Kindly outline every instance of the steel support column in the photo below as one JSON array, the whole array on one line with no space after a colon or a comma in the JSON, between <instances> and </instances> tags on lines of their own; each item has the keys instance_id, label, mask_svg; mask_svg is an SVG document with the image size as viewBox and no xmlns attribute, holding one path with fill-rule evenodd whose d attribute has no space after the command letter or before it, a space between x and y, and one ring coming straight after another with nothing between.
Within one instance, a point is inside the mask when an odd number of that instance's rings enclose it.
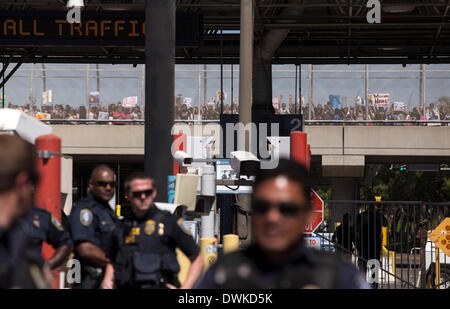
<instances>
[{"instance_id":1,"label":"steel support column","mask_svg":"<svg viewBox=\"0 0 450 309\"><path fill-rule=\"evenodd\" d=\"M171 131L174 120L174 93L175 59L175 23L176 5L174 0L146 0L146 29L145 54L146 66L145 83L146 87L145 96L145 171L154 177L156 188L158 192L157 201L167 201L168 181L168 176L172 174L173 164L173 158L171 154L171 148L172 140Z\"/></svg>"},{"instance_id":2,"label":"steel support column","mask_svg":"<svg viewBox=\"0 0 450 309\"><path fill-rule=\"evenodd\" d=\"M240 39L240 60L239 83L239 122L243 124L244 126L252 122L252 81L253 59L254 18L253 0L242 0L241 3ZM245 131L238 133L238 143L240 150L245 150L249 151L250 139L251 141L250 135L247 140L245 136Z\"/></svg>"}]
</instances>

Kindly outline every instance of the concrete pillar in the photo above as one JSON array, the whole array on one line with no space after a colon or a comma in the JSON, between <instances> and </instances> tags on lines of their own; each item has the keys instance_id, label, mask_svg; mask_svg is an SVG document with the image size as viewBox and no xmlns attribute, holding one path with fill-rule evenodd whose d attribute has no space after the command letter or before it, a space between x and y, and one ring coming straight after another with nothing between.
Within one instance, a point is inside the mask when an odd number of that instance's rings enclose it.
<instances>
[{"instance_id":1,"label":"concrete pillar","mask_svg":"<svg viewBox=\"0 0 450 309\"><path fill-rule=\"evenodd\" d=\"M421 64L420 67L420 78L419 76L420 83L419 87L420 97L420 105L419 109L421 108L424 116L425 118L426 104L426 86L425 88L426 82L426 69L425 64Z\"/></svg>"},{"instance_id":2,"label":"concrete pillar","mask_svg":"<svg viewBox=\"0 0 450 309\"><path fill-rule=\"evenodd\" d=\"M145 155L144 160L146 172L154 177L158 194L156 200L160 202L167 201L168 183L168 176L172 174L173 168L173 158L171 154L171 145L173 140L171 132L174 121L174 98L175 54L175 18L176 9L175 0L146 0L146 39L145 54L146 66L145 83L146 87L145 96Z\"/></svg>"},{"instance_id":3,"label":"concrete pillar","mask_svg":"<svg viewBox=\"0 0 450 309\"><path fill-rule=\"evenodd\" d=\"M332 189L331 198L333 200L357 200L359 195L358 192L359 188L357 178L347 177L336 177L332 178L331 185ZM329 204L330 210L330 221L328 224L330 231L334 231L334 227L336 222L342 222L342 218L345 213L349 213L351 217L351 222L354 223L355 221L355 216L356 204L342 203L333 203Z\"/></svg>"},{"instance_id":4,"label":"concrete pillar","mask_svg":"<svg viewBox=\"0 0 450 309\"><path fill-rule=\"evenodd\" d=\"M239 99L239 122L243 124L244 126L252 121L252 114L251 116L252 108L252 80L253 58L253 47L254 23L253 0L241 0L240 40L240 54ZM244 145L239 140L245 139L245 131L238 133L238 141L238 145ZM245 143L245 149L238 149L241 150L245 150L249 151L250 139L250 135L249 138Z\"/></svg>"}]
</instances>

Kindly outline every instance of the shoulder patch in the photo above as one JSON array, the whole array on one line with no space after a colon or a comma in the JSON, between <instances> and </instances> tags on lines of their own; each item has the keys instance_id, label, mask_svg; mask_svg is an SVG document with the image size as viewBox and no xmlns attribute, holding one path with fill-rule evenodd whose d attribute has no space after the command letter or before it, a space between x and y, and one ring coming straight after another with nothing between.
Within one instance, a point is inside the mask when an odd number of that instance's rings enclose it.
<instances>
[{"instance_id":1,"label":"shoulder patch","mask_svg":"<svg viewBox=\"0 0 450 309\"><path fill-rule=\"evenodd\" d=\"M185 223L185 221L181 218L177 220L177 224L183 232L190 236L192 236L192 233L191 232Z\"/></svg>"},{"instance_id":2,"label":"shoulder patch","mask_svg":"<svg viewBox=\"0 0 450 309\"><path fill-rule=\"evenodd\" d=\"M40 228L40 220L39 215L35 214L33 217L33 223L34 227L39 228Z\"/></svg>"},{"instance_id":3,"label":"shoulder patch","mask_svg":"<svg viewBox=\"0 0 450 309\"><path fill-rule=\"evenodd\" d=\"M63 231L64 229L61 223L52 215L51 216L51 221L52 223L58 230Z\"/></svg>"},{"instance_id":4,"label":"shoulder patch","mask_svg":"<svg viewBox=\"0 0 450 309\"><path fill-rule=\"evenodd\" d=\"M80 221L84 226L88 226L92 223L93 219L93 215L91 211L92 210L86 209L82 209L80 213Z\"/></svg>"}]
</instances>

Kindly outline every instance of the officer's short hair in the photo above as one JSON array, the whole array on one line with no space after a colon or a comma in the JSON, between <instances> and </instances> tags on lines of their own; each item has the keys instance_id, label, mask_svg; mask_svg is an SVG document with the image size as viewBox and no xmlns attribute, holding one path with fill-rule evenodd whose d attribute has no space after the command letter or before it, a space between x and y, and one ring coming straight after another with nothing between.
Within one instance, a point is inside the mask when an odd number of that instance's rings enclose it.
<instances>
[{"instance_id":1,"label":"officer's short hair","mask_svg":"<svg viewBox=\"0 0 450 309\"><path fill-rule=\"evenodd\" d=\"M290 180L295 182L299 184L302 191L306 199L308 207L312 207L310 193L311 189L307 170L304 166L294 161L285 159L280 159L279 163L277 167L273 169L260 169L256 176L255 181L253 187L253 193L263 183L268 180L275 178L279 176L283 176Z\"/></svg>"},{"instance_id":2,"label":"officer's short hair","mask_svg":"<svg viewBox=\"0 0 450 309\"><path fill-rule=\"evenodd\" d=\"M13 188L17 175L22 172L26 172L29 176L34 186L38 180L35 155L33 150L33 146L19 137L14 135L0 134L0 193L7 191Z\"/></svg>"},{"instance_id":3,"label":"officer's short hair","mask_svg":"<svg viewBox=\"0 0 450 309\"><path fill-rule=\"evenodd\" d=\"M139 171L141 172L135 172L128 176L125 181L124 184L124 188L125 192L129 192L131 183L133 180L140 179L148 179L151 181L153 188L155 185L154 179L148 174L149 173Z\"/></svg>"},{"instance_id":4,"label":"officer's short hair","mask_svg":"<svg viewBox=\"0 0 450 309\"><path fill-rule=\"evenodd\" d=\"M95 181L95 178L99 172L105 170L110 171L114 174L115 174L114 170L112 168L105 164L102 164L97 166L91 171L90 180Z\"/></svg>"}]
</instances>

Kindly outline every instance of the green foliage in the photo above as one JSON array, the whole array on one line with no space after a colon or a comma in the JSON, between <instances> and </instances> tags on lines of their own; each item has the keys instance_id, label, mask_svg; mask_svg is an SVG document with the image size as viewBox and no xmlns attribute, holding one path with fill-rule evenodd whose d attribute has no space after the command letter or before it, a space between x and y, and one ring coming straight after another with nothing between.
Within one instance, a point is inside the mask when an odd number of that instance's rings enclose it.
<instances>
[{"instance_id":1,"label":"green foliage","mask_svg":"<svg viewBox=\"0 0 450 309\"><path fill-rule=\"evenodd\" d=\"M313 188L322 199L324 201L331 200L331 187L329 186L319 186L321 187ZM329 221L330 213L329 208L327 203L325 203L324 212L324 220L325 220Z\"/></svg>"},{"instance_id":2,"label":"green foliage","mask_svg":"<svg viewBox=\"0 0 450 309\"><path fill-rule=\"evenodd\" d=\"M400 171L399 165L390 170L388 165L380 165L377 175L373 179L373 187L361 187L361 198L364 199L371 195L381 196L384 201L413 201L436 202L446 202L450 200L450 177L448 177L448 172L443 171L439 172L412 172Z\"/></svg>"}]
</instances>

